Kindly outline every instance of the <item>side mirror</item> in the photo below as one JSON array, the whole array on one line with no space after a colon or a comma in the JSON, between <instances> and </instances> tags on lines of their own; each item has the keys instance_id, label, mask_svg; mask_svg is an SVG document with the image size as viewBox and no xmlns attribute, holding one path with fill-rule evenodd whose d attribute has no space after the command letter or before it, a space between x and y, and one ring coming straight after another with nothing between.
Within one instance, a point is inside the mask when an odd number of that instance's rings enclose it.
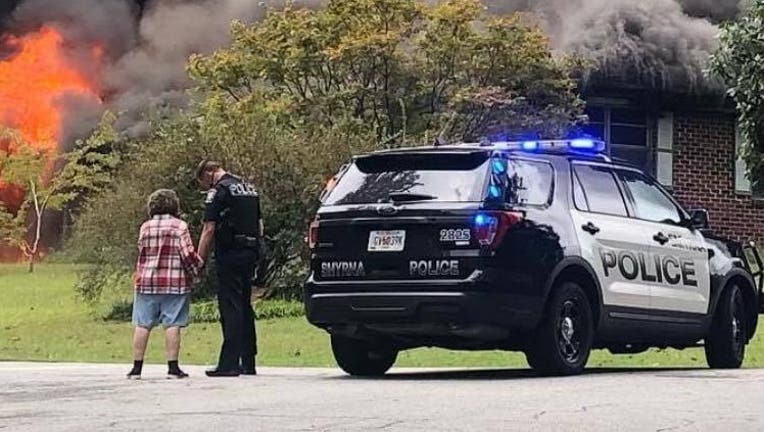
<instances>
[{"instance_id":1,"label":"side mirror","mask_svg":"<svg viewBox=\"0 0 764 432\"><path fill-rule=\"evenodd\" d=\"M709 228L709 218L708 211L704 209L698 209L690 211L690 226L695 229L704 230Z\"/></svg>"}]
</instances>

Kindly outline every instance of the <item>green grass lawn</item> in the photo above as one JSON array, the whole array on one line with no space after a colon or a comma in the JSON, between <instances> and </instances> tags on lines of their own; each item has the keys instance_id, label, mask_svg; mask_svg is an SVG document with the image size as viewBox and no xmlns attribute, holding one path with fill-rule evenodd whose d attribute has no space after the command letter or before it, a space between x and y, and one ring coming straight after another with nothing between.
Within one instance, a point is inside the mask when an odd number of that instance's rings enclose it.
<instances>
[{"instance_id":1,"label":"green grass lawn","mask_svg":"<svg viewBox=\"0 0 764 432\"><path fill-rule=\"evenodd\" d=\"M24 266L0 265L0 360L26 360L92 362L131 362L131 327L129 323L108 323L95 318L88 308L76 300L72 287L76 277L76 268L70 265L47 264L39 266L33 275L26 273ZM259 348L261 353L258 357L259 364L275 366L334 366L326 333L311 326L302 317L258 321ZM489 352L459 352L436 349L419 349L400 353L397 366L444 366L527 367L522 354L493 351ZM643 354L614 356L606 351L596 351L589 362L589 367L654 367L663 366L706 367L702 349L652 351ZM221 338L219 326L215 324L192 324L183 334L181 362L196 364L215 364ZM764 342L761 338L762 330L760 323L759 333L748 347L745 367L764 367ZM152 335L147 362L164 362L162 334Z\"/></svg>"}]
</instances>

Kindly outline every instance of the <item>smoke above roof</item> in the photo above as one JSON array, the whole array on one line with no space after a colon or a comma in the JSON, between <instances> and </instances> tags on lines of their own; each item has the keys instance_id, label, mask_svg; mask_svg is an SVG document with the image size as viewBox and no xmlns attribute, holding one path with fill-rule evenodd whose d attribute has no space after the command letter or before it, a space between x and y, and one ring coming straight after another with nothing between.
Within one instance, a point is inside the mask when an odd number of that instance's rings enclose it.
<instances>
[{"instance_id":1,"label":"smoke above roof","mask_svg":"<svg viewBox=\"0 0 764 432\"><path fill-rule=\"evenodd\" d=\"M131 135L139 135L146 131L145 113L151 109L183 106L187 101L186 91L190 84L185 72L185 64L189 54L210 52L226 43L231 19L252 22L262 17L267 6L284 2L279 0L265 2L254 0L5 0L5 5L0 11L1 31L25 32L44 24L53 26L65 34L69 44L87 46L96 43L105 49L105 65L96 73L106 101L106 107L120 114L120 129ZM665 91L720 93L721 86L703 75L708 56L715 47L718 22L736 17L742 8L740 0L485 0L487 10L499 14L530 10L538 15L557 52L580 54L594 62L593 74L583 78L585 82L620 82ZM72 138L87 133L102 107L84 106L80 103L67 119ZM316 7L324 3L320 0L302 0L298 5Z\"/></svg>"},{"instance_id":2,"label":"smoke above roof","mask_svg":"<svg viewBox=\"0 0 764 432\"><path fill-rule=\"evenodd\" d=\"M746 0L515 0L505 1L495 0L487 3L489 10L499 14L520 11L531 11L540 17L543 26L550 36L554 48L559 52L577 54L592 61L595 67L586 80L634 85L656 90L687 93L722 93L721 83L707 77L704 72L710 54L715 48L719 22L735 18L744 6Z\"/></svg>"}]
</instances>

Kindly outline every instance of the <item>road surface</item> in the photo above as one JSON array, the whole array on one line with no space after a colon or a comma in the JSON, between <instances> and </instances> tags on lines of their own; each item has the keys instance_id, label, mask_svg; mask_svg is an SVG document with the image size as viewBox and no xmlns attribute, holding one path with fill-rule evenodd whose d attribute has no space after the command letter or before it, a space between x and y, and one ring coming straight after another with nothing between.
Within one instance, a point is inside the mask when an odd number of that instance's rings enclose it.
<instances>
[{"instance_id":1,"label":"road surface","mask_svg":"<svg viewBox=\"0 0 764 432\"><path fill-rule=\"evenodd\" d=\"M0 432L51 431L346 431L666 431L764 431L764 370L589 370L586 375L566 378L537 378L524 370L442 370L396 369L383 379L360 379L347 377L336 369L260 368L256 377L206 379L202 367L186 367L192 378L179 381L164 378L165 366L145 365L143 381L129 381L123 378L129 367L122 365L28 363L0 363Z\"/></svg>"}]
</instances>

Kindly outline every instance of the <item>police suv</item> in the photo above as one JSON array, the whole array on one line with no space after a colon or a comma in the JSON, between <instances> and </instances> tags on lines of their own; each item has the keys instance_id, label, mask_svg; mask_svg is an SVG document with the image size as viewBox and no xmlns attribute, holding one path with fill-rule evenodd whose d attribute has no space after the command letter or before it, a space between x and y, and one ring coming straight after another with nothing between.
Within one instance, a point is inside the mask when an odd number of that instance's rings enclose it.
<instances>
[{"instance_id":1,"label":"police suv","mask_svg":"<svg viewBox=\"0 0 764 432\"><path fill-rule=\"evenodd\" d=\"M307 235L312 253L311 273L303 289L308 321L330 333L334 356L341 369L352 375L382 375L394 364L398 351L425 346L470 350L497 349L523 351L531 367L542 374L565 375L581 373L592 349L607 349L613 353L637 353L652 347L686 348L704 346L708 365L714 368L739 368L746 346L757 326L759 293L744 246L709 234L706 211L686 212L658 183L639 170L603 156L604 143L586 139L554 141L501 142L423 147L383 151L359 156L343 167L323 194L321 205Z\"/></svg>"}]
</instances>

